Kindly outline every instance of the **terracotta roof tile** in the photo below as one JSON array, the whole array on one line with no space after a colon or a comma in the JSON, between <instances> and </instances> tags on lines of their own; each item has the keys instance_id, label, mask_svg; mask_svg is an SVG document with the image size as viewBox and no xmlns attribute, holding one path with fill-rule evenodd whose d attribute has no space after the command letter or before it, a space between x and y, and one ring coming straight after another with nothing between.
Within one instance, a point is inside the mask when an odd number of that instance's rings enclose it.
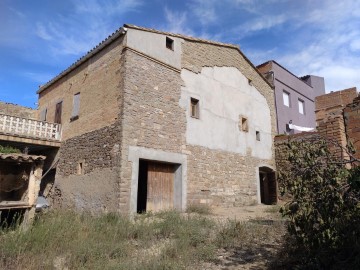
<instances>
[{"instance_id":1,"label":"terracotta roof tile","mask_svg":"<svg viewBox=\"0 0 360 270\"><path fill-rule=\"evenodd\" d=\"M8 154L0 153L0 160L11 161L25 162L42 161L46 159L46 156L29 155L25 154L20 154L14 153Z\"/></svg>"}]
</instances>

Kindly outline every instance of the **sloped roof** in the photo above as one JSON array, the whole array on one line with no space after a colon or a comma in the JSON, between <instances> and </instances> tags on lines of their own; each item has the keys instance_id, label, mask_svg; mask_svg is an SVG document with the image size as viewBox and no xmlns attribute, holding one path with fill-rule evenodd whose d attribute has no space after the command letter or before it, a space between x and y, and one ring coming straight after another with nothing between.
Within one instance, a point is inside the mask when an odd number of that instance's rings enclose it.
<instances>
[{"instance_id":1,"label":"sloped roof","mask_svg":"<svg viewBox=\"0 0 360 270\"><path fill-rule=\"evenodd\" d=\"M46 159L46 156L41 156L24 154L12 153L8 154L0 153L0 160L9 161L25 162L42 161Z\"/></svg>"},{"instance_id":2,"label":"sloped roof","mask_svg":"<svg viewBox=\"0 0 360 270\"><path fill-rule=\"evenodd\" d=\"M249 59L243 54L238 45L231 44L218 42L199 38L192 37L184 35L161 31L155 29L140 27L135 25L129 24L125 24L118 29L97 45L80 58L66 69L61 72L55 77L49 81L45 84L39 87L37 94L38 94L76 68L86 61L91 57L111 43L120 36L126 34L126 28L135 29L142 31L144 31L161 34L169 36L181 38L185 40L204 43L214 45L232 48L237 50L244 58L264 80L272 89L273 87L263 76Z\"/></svg>"}]
</instances>

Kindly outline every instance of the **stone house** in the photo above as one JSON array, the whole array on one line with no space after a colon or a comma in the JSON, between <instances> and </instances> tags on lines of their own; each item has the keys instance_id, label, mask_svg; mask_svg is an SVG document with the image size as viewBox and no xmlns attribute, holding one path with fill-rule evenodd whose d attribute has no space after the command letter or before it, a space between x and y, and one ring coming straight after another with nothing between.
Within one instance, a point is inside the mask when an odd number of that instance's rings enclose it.
<instances>
[{"instance_id":1,"label":"stone house","mask_svg":"<svg viewBox=\"0 0 360 270\"><path fill-rule=\"evenodd\" d=\"M302 77L298 77L275 61L271 60L257 66L258 70L264 75L275 88L275 100L278 134L290 134L299 133L303 131L309 131L316 128L315 111L315 97L321 95L325 94L325 89L324 78L312 75L307 75Z\"/></svg>"},{"instance_id":2,"label":"stone house","mask_svg":"<svg viewBox=\"0 0 360 270\"><path fill-rule=\"evenodd\" d=\"M190 204L203 204L226 207L246 205L257 203L275 203L277 199L273 139L277 132L273 88L246 57L237 46L148 29L130 25L123 26L81 58L38 90L39 100L38 120L52 122L61 125L61 145L59 151L49 151L48 162L57 166L51 175L56 178L52 194L56 206L74 208L80 210L130 213L161 210L171 208L183 210Z\"/></svg>"}]
</instances>

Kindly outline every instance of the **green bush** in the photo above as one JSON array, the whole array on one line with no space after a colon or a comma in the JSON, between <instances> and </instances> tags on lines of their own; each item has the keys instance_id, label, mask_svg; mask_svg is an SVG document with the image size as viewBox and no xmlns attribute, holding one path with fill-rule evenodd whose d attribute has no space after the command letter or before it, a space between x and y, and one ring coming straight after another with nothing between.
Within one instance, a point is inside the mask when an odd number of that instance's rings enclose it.
<instances>
[{"instance_id":1,"label":"green bush","mask_svg":"<svg viewBox=\"0 0 360 270\"><path fill-rule=\"evenodd\" d=\"M297 248L297 255L302 256L301 264L304 268L329 269L360 269L360 227L358 226L360 219L359 187L360 169L348 170L344 167L344 163L339 161L336 156L330 153L328 146L329 142L322 139L315 141L295 141L289 142L289 171L279 173L279 182L282 193L290 193L291 201L281 208L282 215L289 217L288 230L289 234L294 237Z\"/></svg>"}]
</instances>

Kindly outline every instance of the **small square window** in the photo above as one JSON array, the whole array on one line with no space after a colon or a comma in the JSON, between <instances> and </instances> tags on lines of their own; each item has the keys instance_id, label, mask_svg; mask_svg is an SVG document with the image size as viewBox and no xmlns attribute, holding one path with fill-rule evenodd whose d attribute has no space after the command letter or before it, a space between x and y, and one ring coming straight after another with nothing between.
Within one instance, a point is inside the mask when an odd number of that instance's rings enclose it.
<instances>
[{"instance_id":1,"label":"small square window","mask_svg":"<svg viewBox=\"0 0 360 270\"><path fill-rule=\"evenodd\" d=\"M256 131L256 140L259 141L260 141L261 137L260 139L260 132L258 131Z\"/></svg>"},{"instance_id":2,"label":"small square window","mask_svg":"<svg viewBox=\"0 0 360 270\"><path fill-rule=\"evenodd\" d=\"M283 92L283 102L285 106L290 107L290 94L288 92L284 91Z\"/></svg>"},{"instance_id":3,"label":"small square window","mask_svg":"<svg viewBox=\"0 0 360 270\"><path fill-rule=\"evenodd\" d=\"M195 118L199 118L199 100L194 98L191 98L191 107L190 109L191 117Z\"/></svg>"},{"instance_id":4,"label":"small square window","mask_svg":"<svg viewBox=\"0 0 360 270\"><path fill-rule=\"evenodd\" d=\"M248 132L249 129L248 124L248 119L244 117L240 117L240 130L244 132Z\"/></svg>"},{"instance_id":5,"label":"small square window","mask_svg":"<svg viewBox=\"0 0 360 270\"><path fill-rule=\"evenodd\" d=\"M298 101L298 105L299 113L304 115L305 113L305 108L304 108L305 106L304 101L299 99Z\"/></svg>"},{"instance_id":6,"label":"small square window","mask_svg":"<svg viewBox=\"0 0 360 270\"><path fill-rule=\"evenodd\" d=\"M171 49L169 50L174 50L174 40L168 37L166 37L166 48Z\"/></svg>"}]
</instances>

